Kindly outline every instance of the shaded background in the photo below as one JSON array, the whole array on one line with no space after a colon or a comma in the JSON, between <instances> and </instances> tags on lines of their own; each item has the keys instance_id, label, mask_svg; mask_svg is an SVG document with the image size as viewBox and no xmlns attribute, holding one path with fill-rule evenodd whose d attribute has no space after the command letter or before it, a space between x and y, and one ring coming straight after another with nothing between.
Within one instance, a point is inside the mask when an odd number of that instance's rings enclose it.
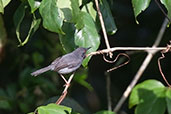
<instances>
[{"instance_id":1,"label":"shaded background","mask_svg":"<svg viewBox=\"0 0 171 114\"><path fill-rule=\"evenodd\" d=\"M54 96L60 95L62 91L64 82L55 72L48 72L38 77L31 77L30 73L51 63L55 58L64 54L65 53L61 45L57 34L47 31L41 27L37 31L25 46L17 48L18 43L15 32L15 28L13 23L12 18L16 9L19 5L21 1L13 1L5 8L5 14L2 15L7 35L5 47L1 48L0 55L0 95L5 97L1 97L2 101L0 104L0 113L13 114L27 113L34 111L38 106L49 102L49 99L55 101ZM139 25L136 24L133 12L131 1L121 0L117 0L113 1L109 1L118 31L113 36L109 36L109 39L111 47L120 46L141 46L145 47L153 44L159 31L161 25L165 17L164 16L154 1L151 2L149 8L138 16ZM87 72L88 78L86 79L94 89L91 90L79 84L74 80L69 90L69 97L73 99L83 107L88 113L92 113L101 110L107 109L106 86L106 78L105 71L117 65L126 60L123 56L114 64L109 64L104 61L101 55L97 55L92 57L87 68L80 68L78 72ZM145 57L146 53L138 52L131 52L130 55L131 60L129 64L110 73L111 79L111 86L112 106L114 107L122 95L122 94L135 75ZM139 82L141 82L147 79L155 79L160 81L165 84L158 69L157 60L161 53L157 53L147 68ZM162 59L162 68L169 82L171 83L171 54L169 53L163 61ZM30 14L26 12L26 16L24 20L20 31L23 38L25 37L30 26L31 20ZM159 46L166 46L171 38L171 28L168 27ZM121 110L127 113L132 113L133 109L128 109L128 101L126 101ZM106 48L102 33L101 36L101 44L98 50ZM119 53L124 51L118 51L114 53L114 57Z\"/></svg>"}]
</instances>

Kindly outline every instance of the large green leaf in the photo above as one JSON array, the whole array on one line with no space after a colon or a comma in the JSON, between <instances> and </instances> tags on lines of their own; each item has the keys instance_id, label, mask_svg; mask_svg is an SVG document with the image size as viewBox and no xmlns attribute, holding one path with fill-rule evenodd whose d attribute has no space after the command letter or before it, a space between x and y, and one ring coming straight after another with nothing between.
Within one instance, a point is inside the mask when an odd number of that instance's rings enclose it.
<instances>
[{"instance_id":1,"label":"large green leaf","mask_svg":"<svg viewBox=\"0 0 171 114\"><path fill-rule=\"evenodd\" d=\"M97 114L117 114L115 112L104 110L105 111L101 111L94 113Z\"/></svg>"},{"instance_id":2,"label":"large green leaf","mask_svg":"<svg viewBox=\"0 0 171 114\"><path fill-rule=\"evenodd\" d=\"M132 91L131 96L130 94L129 104L129 108L134 107L132 106L137 105L135 110L135 114L164 114L166 108L165 95L166 90L164 86L159 81L153 80L148 80L141 83L136 86L135 87Z\"/></svg>"},{"instance_id":3,"label":"large green leaf","mask_svg":"<svg viewBox=\"0 0 171 114\"><path fill-rule=\"evenodd\" d=\"M139 84L134 87L129 98L129 108L131 108L136 105L139 104L140 100L139 95L139 89L143 89L152 90L156 88L160 88L164 87L162 83L156 80L148 80L146 81L145 81Z\"/></svg>"},{"instance_id":4,"label":"large green leaf","mask_svg":"<svg viewBox=\"0 0 171 114\"><path fill-rule=\"evenodd\" d=\"M139 97L139 103L136 108L135 110L135 114L164 114L166 109L165 94L166 90L165 92L165 88L161 87L163 88L156 88L152 90L143 89L139 89L138 91Z\"/></svg>"},{"instance_id":5,"label":"large green leaf","mask_svg":"<svg viewBox=\"0 0 171 114\"><path fill-rule=\"evenodd\" d=\"M136 21L138 24L137 17L138 15L148 7L151 0L132 0L133 8Z\"/></svg>"},{"instance_id":6,"label":"large green leaf","mask_svg":"<svg viewBox=\"0 0 171 114\"><path fill-rule=\"evenodd\" d=\"M161 0L161 3L165 5L164 6L167 8L168 12L168 16L170 20L171 18L171 0Z\"/></svg>"},{"instance_id":7,"label":"large green leaf","mask_svg":"<svg viewBox=\"0 0 171 114\"><path fill-rule=\"evenodd\" d=\"M49 105L45 106L38 107L38 113L41 114L71 114L71 110L72 112L71 108L64 106L53 104L47 104Z\"/></svg>"},{"instance_id":8,"label":"large green leaf","mask_svg":"<svg viewBox=\"0 0 171 114\"><path fill-rule=\"evenodd\" d=\"M101 10L104 22L107 33L111 35L115 33L117 30L117 28L115 24L114 19L113 17L108 3L107 0L100 0L100 10Z\"/></svg>"},{"instance_id":9,"label":"large green leaf","mask_svg":"<svg viewBox=\"0 0 171 114\"><path fill-rule=\"evenodd\" d=\"M82 19L83 28L79 30L80 29L76 29L75 34L75 44L81 47L90 47L92 48L88 50L88 53L94 51L96 51L98 48L100 44L100 38L96 29L95 23L94 22L92 18L88 13L82 12L81 13L81 14L79 18L81 21ZM83 64L83 66L86 66L87 65L89 60L90 60L90 57L86 57L88 58L84 59Z\"/></svg>"},{"instance_id":10,"label":"large green leaf","mask_svg":"<svg viewBox=\"0 0 171 114\"><path fill-rule=\"evenodd\" d=\"M43 0L41 3L39 10L41 15L43 19L43 24L44 28L45 28L50 31L62 34L64 34L64 33L61 28L63 24L63 19L61 15L61 11L57 6L56 0Z\"/></svg>"},{"instance_id":11,"label":"large green leaf","mask_svg":"<svg viewBox=\"0 0 171 114\"><path fill-rule=\"evenodd\" d=\"M97 13L93 6L93 2L89 2L88 4L85 4L81 10L82 11L89 13L92 17L94 21L96 21Z\"/></svg>"},{"instance_id":12,"label":"large green leaf","mask_svg":"<svg viewBox=\"0 0 171 114\"><path fill-rule=\"evenodd\" d=\"M83 20L82 17L83 19L81 11L79 8L79 4L78 0L71 0L72 14L72 20L75 24L76 28L80 30L80 28L81 30L84 26Z\"/></svg>"},{"instance_id":13,"label":"large green leaf","mask_svg":"<svg viewBox=\"0 0 171 114\"><path fill-rule=\"evenodd\" d=\"M71 5L71 1L69 0L57 0L57 3L58 9L59 7L62 12L61 13L62 18L64 18L64 21L67 22L71 22L72 18Z\"/></svg>"},{"instance_id":14,"label":"large green leaf","mask_svg":"<svg viewBox=\"0 0 171 114\"><path fill-rule=\"evenodd\" d=\"M31 8L31 13L33 13L39 8L40 4L40 2L38 1L32 0L28 0L28 2Z\"/></svg>"},{"instance_id":15,"label":"large green leaf","mask_svg":"<svg viewBox=\"0 0 171 114\"><path fill-rule=\"evenodd\" d=\"M171 114L171 88L167 88L166 96L166 100L168 112L168 114Z\"/></svg>"}]
</instances>

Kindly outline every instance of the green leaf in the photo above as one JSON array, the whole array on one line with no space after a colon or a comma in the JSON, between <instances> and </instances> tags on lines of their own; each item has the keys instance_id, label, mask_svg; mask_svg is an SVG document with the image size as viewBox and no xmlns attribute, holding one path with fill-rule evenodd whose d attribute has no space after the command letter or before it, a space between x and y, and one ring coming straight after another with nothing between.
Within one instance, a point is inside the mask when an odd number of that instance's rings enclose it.
<instances>
[{"instance_id":1,"label":"green leaf","mask_svg":"<svg viewBox=\"0 0 171 114\"><path fill-rule=\"evenodd\" d=\"M65 35L59 34L59 38L64 50L68 53L74 50L76 47L74 40L74 36L75 30L74 24L70 23L64 23L62 28L65 33Z\"/></svg>"},{"instance_id":2,"label":"green leaf","mask_svg":"<svg viewBox=\"0 0 171 114\"><path fill-rule=\"evenodd\" d=\"M135 114L164 114L166 109L165 94L166 91L165 88L161 87L163 88L156 88L152 90L143 89L139 89L138 91L140 99L139 98L140 103L137 106L135 110Z\"/></svg>"},{"instance_id":3,"label":"green leaf","mask_svg":"<svg viewBox=\"0 0 171 114\"><path fill-rule=\"evenodd\" d=\"M29 114L36 114L33 112L29 112L31 113L26 113Z\"/></svg>"},{"instance_id":4,"label":"green leaf","mask_svg":"<svg viewBox=\"0 0 171 114\"><path fill-rule=\"evenodd\" d=\"M168 16L170 20L171 18L171 0L161 0L161 2L166 8L168 12Z\"/></svg>"},{"instance_id":5,"label":"green leaf","mask_svg":"<svg viewBox=\"0 0 171 114\"><path fill-rule=\"evenodd\" d=\"M131 108L136 105L140 103L139 89L154 90L152 89L159 88L164 88L164 85L160 82L156 80L147 80L139 84L134 87L129 98L129 108Z\"/></svg>"},{"instance_id":6,"label":"green leaf","mask_svg":"<svg viewBox=\"0 0 171 114\"><path fill-rule=\"evenodd\" d=\"M8 5L11 0L0 0L0 11L3 15L4 12L4 8Z\"/></svg>"},{"instance_id":7,"label":"green leaf","mask_svg":"<svg viewBox=\"0 0 171 114\"><path fill-rule=\"evenodd\" d=\"M39 8L40 4L40 2L38 1L32 0L28 0L28 2L31 8L31 13L33 13Z\"/></svg>"},{"instance_id":8,"label":"green leaf","mask_svg":"<svg viewBox=\"0 0 171 114\"><path fill-rule=\"evenodd\" d=\"M108 3L107 0L100 0L100 9L102 13L105 26L106 30L108 34L113 35L117 30L117 28L115 24L114 19L113 17Z\"/></svg>"},{"instance_id":9,"label":"green leaf","mask_svg":"<svg viewBox=\"0 0 171 114\"><path fill-rule=\"evenodd\" d=\"M5 100L1 98L0 101L0 109L12 110L11 109L12 107L11 106L9 102L10 101Z\"/></svg>"},{"instance_id":10,"label":"green leaf","mask_svg":"<svg viewBox=\"0 0 171 114\"><path fill-rule=\"evenodd\" d=\"M80 31L77 27L75 33L75 44L79 46L80 47L90 47L92 48L88 50L88 53L92 52L97 50L100 44L100 38L96 29L95 23L94 22L92 18L88 13L82 12L81 13L81 14L79 18L81 21L82 19L82 24L84 25L82 29ZM83 66L87 66L88 62L89 61L91 57L86 57L88 58L84 59L83 64Z\"/></svg>"},{"instance_id":11,"label":"green leaf","mask_svg":"<svg viewBox=\"0 0 171 114\"><path fill-rule=\"evenodd\" d=\"M71 114L71 110L72 112L71 108L64 106L53 104L49 104L46 106L42 106L38 107L38 113L41 114Z\"/></svg>"},{"instance_id":12,"label":"green leaf","mask_svg":"<svg viewBox=\"0 0 171 114\"><path fill-rule=\"evenodd\" d=\"M21 3L19 7L17 9L15 13L13 18L15 27L16 27L16 32L17 38L20 44L22 44L22 42L20 38L20 32L19 34L20 29L20 25L25 15L25 9L26 7L24 3Z\"/></svg>"},{"instance_id":13,"label":"green leaf","mask_svg":"<svg viewBox=\"0 0 171 114\"><path fill-rule=\"evenodd\" d=\"M80 10L88 13L92 16L92 17L94 21L96 21L97 13L93 6L93 2L89 2L88 4L84 5L82 9Z\"/></svg>"},{"instance_id":14,"label":"green leaf","mask_svg":"<svg viewBox=\"0 0 171 114\"><path fill-rule=\"evenodd\" d=\"M73 113L74 112L78 112L82 114L87 114L87 112L78 102L73 99L69 97L67 97L62 101L61 105L62 105L72 108L72 113L72 114L76 114L78 113ZM58 100L60 96L56 96L49 98L45 103L45 104L54 103Z\"/></svg>"},{"instance_id":15,"label":"green leaf","mask_svg":"<svg viewBox=\"0 0 171 114\"><path fill-rule=\"evenodd\" d=\"M171 88L167 88L166 97L166 102L167 106L168 114L171 114Z\"/></svg>"},{"instance_id":16,"label":"green leaf","mask_svg":"<svg viewBox=\"0 0 171 114\"><path fill-rule=\"evenodd\" d=\"M133 7L135 18L138 25L137 16L148 7L151 0L132 0Z\"/></svg>"},{"instance_id":17,"label":"green leaf","mask_svg":"<svg viewBox=\"0 0 171 114\"><path fill-rule=\"evenodd\" d=\"M20 44L18 45L21 46L22 46L26 44L31 36L35 33L38 28L41 21L40 19L36 19L34 15L33 16L33 21L32 21L30 29L27 36L23 42L21 41L20 32L19 33L20 29L20 26L22 21L23 21L25 14L25 10L27 7L23 2L17 9L14 15L14 23L16 27L16 32L17 38Z\"/></svg>"},{"instance_id":18,"label":"green leaf","mask_svg":"<svg viewBox=\"0 0 171 114\"><path fill-rule=\"evenodd\" d=\"M2 0L3 6L4 8L9 4L11 0Z\"/></svg>"},{"instance_id":19,"label":"green leaf","mask_svg":"<svg viewBox=\"0 0 171 114\"><path fill-rule=\"evenodd\" d=\"M25 39L19 46L22 46L26 44L31 36L36 32L39 27L41 20L42 19L36 19L34 18L31 24L31 26L27 36Z\"/></svg>"},{"instance_id":20,"label":"green leaf","mask_svg":"<svg viewBox=\"0 0 171 114\"><path fill-rule=\"evenodd\" d=\"M78 70L81 72L76 72L75 77L74 75L74 80L81 85L89 89L90 91L94 89L93 88L86 80L88 76L88 73L86 69L82 70Z\"/></svg>"},{"instance_id":21,"label":"green leaf","mask_svg":"<svg viewBox=\"0 0 171 114\"><path fill-rule=\"evenodd\" d=\"M64 34L64 33L61 28L63 24L63 18L61 16L61 11L57 6L56 0L43 0L41 3L39 10L40 13L43 19L43 27L50 31L62 34Z\"/></svg>"},{"instance_id":22,"label":"green leaf","mask_svg":"<svg viewBox=\"0 0 171 114\"><path fill-rule=\"evenodd\" d=\"M117 114L115 112L104 110L105 111L101 111L94 113L97 114Z\"/></svg>"},{"instance_id":23,"label":"green leaf","mask_svg":"<svg viewBox=\"0 0 171 114\"><path fill-rule=\"evenodd\" d=\"M2 13L4 13L4 9L2 0L0 0L0 13L4 14Z\"/></svg>"},{"instance_id":24,"label":"green leaf","mask_svg":"<svg viewBox=\"0 0 171 114\"><path fill-rule=\"evenodd\" d=\"M72 15L71 8L72 10L71 5L71 1L69 0L57 0L57 6L60 8L61 12L61 16L64 20L66 22L72 22Z\"/></svg>"},{"instance_id":25,"label":"green leaf","mask_svg":"<svg viewBox=\"0 0 171 114\"><path fill-rule=\"evenodd\" d=\"M79 1L77 0L71 0L72 16L73 22L79 23L78 22L79 19L80 21L79 17L80 13L79 5Z\"/></svg>"}]
</instances>

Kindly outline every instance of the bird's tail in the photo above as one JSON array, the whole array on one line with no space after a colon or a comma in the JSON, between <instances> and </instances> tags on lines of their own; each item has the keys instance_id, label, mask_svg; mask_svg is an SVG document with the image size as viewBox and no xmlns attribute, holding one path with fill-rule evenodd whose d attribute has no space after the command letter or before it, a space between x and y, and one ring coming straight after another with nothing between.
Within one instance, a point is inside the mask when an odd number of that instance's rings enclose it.
<instances>
[{"instance_id":1,"label":"bird's tail","mask_svg":"<svg viewBox=\"0 0 171 114\"><path fill-rule=\"evenodd\" d=\"M36 72L31 73L32 76L36 76L41 74L51 69L51 68L52 67L48 66L46 67L45 67L35 71Z\"/></svg>"}]
</instances>

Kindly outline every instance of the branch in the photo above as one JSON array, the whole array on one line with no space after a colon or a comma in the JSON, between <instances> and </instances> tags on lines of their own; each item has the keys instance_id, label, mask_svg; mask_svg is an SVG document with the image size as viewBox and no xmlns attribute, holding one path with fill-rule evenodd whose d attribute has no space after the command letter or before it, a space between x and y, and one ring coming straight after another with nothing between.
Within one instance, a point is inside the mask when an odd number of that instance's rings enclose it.
<instances>
[{"instance_id":1,"label":"branch","mask_svg":"<svg viewBox=\"0 0 171 114\"><path fill-rule=\"evenodd\" d=\"M110 74L107 72L105 72L106 78L106 90L107 96L108 110L111 111L112 109L111 96L111 91L110 93L111 89L110 91L111 87L110 89L111 81Z\"/></svg>"},{"instance_id":2,"label":"branch","mask_svg":"<svg viewBox=\"0 0 171 114\"><path fill-rule=\"evenodd\" d=\"M168 19L166 17L161 27L155 42L152 47L153 48L150 48L155 50L150 50L148 51L147 49L148 54L145 59L138 71L134 77L134 78L125 91L122 96L118 103L114 109L114 112L118 112L121 107L129 95L133 88L140 78L150 62L153 57L158 50L157 48L157 50L155 49L159 44L162 38L168 23Z\"/></svg>"},{"instance_id":3,"label":"branch","mask_svg":"<svg viewBox=\"0 0 171 114\"><path fill-rule=\"evenodd\" d=\"M69 78L67 82L66 83L65 87L62 94L58 100L57 99L56 104L58 104L58 105L63 101L66 96L68 92L67 91L70 86L70 83L74 75L74 72Z\"/></svg>"},{"instance_id":4,"label":"branch","mask_svg":"<svg viewBox=\"0 0 171 114\"><path fill-rule=\"evenodd\" d=\"M144 52L154 51L155 49L156 53L158 51L164 50L168 47L112 47L114 48L100 50L95 52L92 52L86 55L87 56L89 56L101 54L112 52L119 50L130 51L146 51Z\"/></svg>"},{"instance_id":5,"label":"branch","mask_svg":"<svg viewBox=\"0 0 171 114\"><path fill-rule=\"evenodd\" d=\"M107 48L108 49L110 50L110 47L107 35L104 23L103 19L99 6L98 0L95 0L95 2L97 10L99 17L99 18L101 25L104 37ZM111 59L113 55L109 50L108 54L109 53Z\"/></svg>"}]
</instances>

